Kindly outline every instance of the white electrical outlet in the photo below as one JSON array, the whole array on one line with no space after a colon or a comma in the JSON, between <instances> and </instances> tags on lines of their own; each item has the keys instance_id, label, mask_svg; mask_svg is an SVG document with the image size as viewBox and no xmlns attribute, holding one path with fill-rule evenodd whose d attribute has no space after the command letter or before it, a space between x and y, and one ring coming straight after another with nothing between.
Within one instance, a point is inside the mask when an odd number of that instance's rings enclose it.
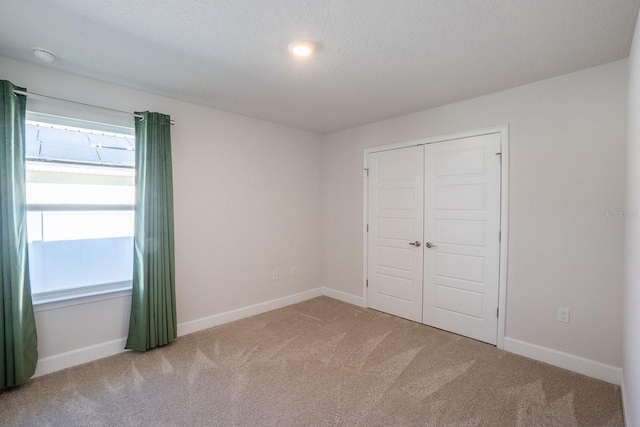
<instances>
[{"instance_id":1,"label":"white electrical outlet","mask_svg":"<svg viewBox=\"0 0 640 427\"><path fill-rule=\"evenodd\" d=\"M279 279L279 274L277 270L274 270L272 273L272 280L274 280L274 281Z\"/></svg>"},{"instance_id":2,"label":"white electrical outlet","mask_svg":"<svg viewBox=\"0 0 640 427\"><path fill-rule=\"evenodd\" d=\"M569 308L559 307L558 306L557 320L561 322L568 323L569 323L570 316L570 312Z\"/></svg>"},{"instance_id":3,"label":"white electrical outlet","mask_svg":"<svg viewBox=\"0 0 640 427\"><path fill-rule=\"evenodd\" d=\"M296 269L295 267L291 267L290 272L290 276L292 277L296 276Z\"/></svg>"}]
</instances>

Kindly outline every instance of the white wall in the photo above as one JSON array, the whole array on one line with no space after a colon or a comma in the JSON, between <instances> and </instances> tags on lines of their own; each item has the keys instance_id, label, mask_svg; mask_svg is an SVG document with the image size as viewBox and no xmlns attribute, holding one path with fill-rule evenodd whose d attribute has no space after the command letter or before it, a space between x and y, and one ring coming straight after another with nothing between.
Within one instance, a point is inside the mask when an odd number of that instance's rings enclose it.
<instances>
[{"instance_id":1,"label":"white wall","mask_svg":"<svg viewBox=\"0 0 640 427\"><path fill-rule=\"evenodd\" d=\"M0 77L39 93L128 111L149 110L170 114L177 124L172 130L174 160L178 318L180 324L323 286L362 297L362 149L369 147L497 125L510 124L511 157L509 262L506 336L616 366L622 366L622 273L624 218L604 217L603 211L625 210L626 61L620 61L499 93L319 137L314 134L0 57ZM126 335L130 298L121 298L37 312L41 359L108 342L117 342ZM640 347L637 337L638 315L628 308L625 373L629 395L637 401L640 391L637 358ZM627 300L639 298L640 270L629 262ZM629 160L639 162L640 138L632 127ZM567 325L555 321L557 306L571 307L571 323ZM640 239L629 239L628 257L635 260L640 252ZM630 181L639 181L637 165L630 170ZM280 281L272 282L270 271L280 269ZM293 265L298 275L291 279L287 273ZM628 208L640 208L631 196ZM631 106L637 108L640 98L632 98ZM635 234L633 217L629 219L630 231Z\"/></svg>"},{"instance_id":2,"label":"white wall","mask_svg":"<svg viewBox=\"0 0 640 427\"><path fill-rule=\"evenodd\" d=\"M622 304L624 219L604 216L603 211L623 210L625 205L625 162L627 61L623 60L490 95L326 135L323 140L323 225L324 239L323 280L324 286L362 297L362 228L363 148L505 124L510 125L510 203L506 322L506 337L557 350L616 367L622 367ZM556 321L557 306L571 308L571 323L565 324Z\"/></svg>"},{"instance_id":3,"label":"white wall","mask_svg":"<svg viewBox=\"0 0 640 427\"><path fill-rule=\"evenodd\" d=\"M624 394L627 426L640 426L640 359L640 216L627 216L626 221L625 279L624 358ZM633 211L640 210L640 119L640 53L640 34L637 24L629 59L629 105L627 167L627 209Z\"/></svg>"},{"instance_id":4,"label":"white wall","mask_svg":"<svg viewBox=\"0 0 640 427\"><path fill-rule=\"evenodd\" d=\"M315 134L220 111L86 78L7 58L0 56L0 78L8 80L33 92L126 111L157 111L171 115L177 124L172 128L175 217L176 273L178 323L182 324L232 310L321 287L322 226L321 207L321 138ZM127 330L130 296L115 299L37 312L40 359L124 338ZM65 112L68 106L61 104L42 106ZM280 269L279 281L272 281L271 272ZM289 267L296 267L296 277L289 277ZM28 105L37 106L38 102L28 101ZM95 112L86 111L89 117Z\"/></svg>"}]
</instances>

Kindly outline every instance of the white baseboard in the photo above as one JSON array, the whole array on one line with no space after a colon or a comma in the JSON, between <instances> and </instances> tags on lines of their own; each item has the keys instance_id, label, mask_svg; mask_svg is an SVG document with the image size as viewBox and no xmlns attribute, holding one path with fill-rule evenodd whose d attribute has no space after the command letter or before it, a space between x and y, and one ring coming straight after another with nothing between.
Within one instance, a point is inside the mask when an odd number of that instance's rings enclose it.
<instances>
[{"instance_id":1,"label":"white baseboard","mask_svg":"<svg viewBox=\"0 0 640 427\"><path fill-rule=\"evenodd\" d=\"M362 307L364 306L364 300L363 298L327 287L323 287L323 295L345 302L350 304L355 305Z\"/></svg>"},{"instance_id":2,"label":"white baseboard","mask_svg":"<svg viewBox=\"0 0 640 427\"><path fill-rule=\"evenodd\" d=\"M36 371L33 377L36 377L100 359L114 355L128 350L123 349L126 343L126 338L122 338L70 351L43 358L38 360Z\"/></svg>"},{"instance_id":3,"label":"white baseboard","mask_svg":"<svg viewBox=\"0 0 640 427\"><path fill-rule=\"evenodd\" d=\"M621 368L616 367L567 353L514 339L505 337L504 342L504 350L621 386L625 420L629 426L628 413L628 404L626 396ZM351 304L362 307L364 303L364 298L326 287L320 287L311 290L229 311L204 318L178 324L178 337L233 321L259 314L287 306L323 295ZM124 352L126 338L118 339L46 357L39 360L34 377L43 375Z\"/></svg>"},{"instance_id":4,"label":"white baseboard","mask_svg":"<svg viewBox=\"0 0 640 427\"><path fill-rule=\"evenodd\" d=\"M323 295L323 288L319 287L311 290L226 312L193 321L178 324L178 336L184 335L226 323L280 308ZM40 376L107 357L121 353L125 351L126 337L54 355L39 359L34 377Z\"/></svg>"},{"instance_id":5,"label":"white baseboard","mask_svg":"<svg viewBox=\"0 0 640 427\"><path fill-rule=\"evenodd\" d=\"M545 347L525 342L511 338L505 337L504 342L504 350L539 361L546 363L575 372L610 383L621 386L622 381L622 368L617 367Z\"/></svg>"},{"instance_id":6,"label":"white baseboard","mask_svg":"<svg viewBox=\"0 0 640 427\"><path fill-rule=\"evenodd\" d=\"M178 325L178 336L186 335L195 332L244 318L270 311L300 302L323 295L323 288L319 287L311 290L288 296L221 313L211 316L183 323Z\"/></svg>"},{"instance_id":7,"label":"white baseboard","mask_svg":"<svg viewBox=\"0 0 640 427\"><path fill-rule=\"evenodd\" d=\"M571 354L511 338L504 337L504 350L559 367L620 386L624 404L624 388L622 372L622 368L620 368ZM344 302L363 307L364 305L364 298L326 287L323 290L324 295ZM630 426L625 409L625 418L626 424Z\"/></svg>"}]
</instances>

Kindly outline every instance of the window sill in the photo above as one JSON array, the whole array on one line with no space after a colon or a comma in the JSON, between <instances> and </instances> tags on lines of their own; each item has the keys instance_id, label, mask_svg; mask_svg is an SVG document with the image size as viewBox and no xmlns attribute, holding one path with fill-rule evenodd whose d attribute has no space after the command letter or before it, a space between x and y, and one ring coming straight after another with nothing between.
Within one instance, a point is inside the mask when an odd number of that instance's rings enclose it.
<instances>
[{"instance_id":1,"label":"window sill","mask_svg":"<svg viewBox=\"0 0 640 427\"><path fill-rule=\"evenodd\" d=\"M57 291L34 294L32 297L35 312L43 311L106 300L131 296L131 281L127 282L123 282L99 285L88 287Z\"/></svg>"}]
</instances>

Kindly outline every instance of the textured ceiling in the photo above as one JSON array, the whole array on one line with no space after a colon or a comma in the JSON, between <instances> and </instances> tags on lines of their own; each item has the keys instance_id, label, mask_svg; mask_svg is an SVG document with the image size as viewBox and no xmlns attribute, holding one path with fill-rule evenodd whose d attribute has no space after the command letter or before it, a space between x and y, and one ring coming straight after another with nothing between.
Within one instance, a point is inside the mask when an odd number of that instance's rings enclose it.
<instances>
[{"instance_id":1,"label":"textured ceiling","mask_svg":"<svg viewBox=\"0 0 640 427\"><path fill-rule=\"evenodd\" d=\"M0 55L36 62L29 49L34 45L54 50L60 57L51 67L298 128L324 133L451 103L628 57L640 0L134 0L3 0L0 16ZM307 61L290 57L286 48L295 38L321 42L321 51Z\"/></svg>"}]
</instances>

